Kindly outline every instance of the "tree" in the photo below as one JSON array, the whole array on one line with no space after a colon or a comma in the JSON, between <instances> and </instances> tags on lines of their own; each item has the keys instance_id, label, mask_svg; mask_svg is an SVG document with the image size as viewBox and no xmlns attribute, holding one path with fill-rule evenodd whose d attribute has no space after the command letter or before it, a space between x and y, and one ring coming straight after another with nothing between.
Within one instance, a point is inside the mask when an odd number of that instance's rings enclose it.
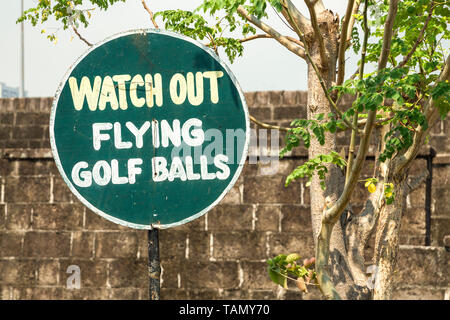
<instances>
[{"instance_id":1,"label":"tree","mask_svg":"<svg viewBox=\"0 0 450 320\"><path fill-rule=\"evenodd\" d=\"M324 6L322 0L305 0L309 13L309 19L289 0L204 0L202 5L194 11L168 10L154 14L143 0L143 7L149 14L154 27L159 28L154 18L162 17L166 28L205 42L218 54L218 48L223 48L231 61L243 53L243 44L248 41L264 38L271 38L308 63L308 93L307 119L293 119L290 128L278 128L287 131L286 145L281 156L303 142L308 149L309 160L297 168L288 176L286 184L300 177L309 177L311 200L311 214L316 251L315 258L315 275L321 291L327 299L360 299L372 297L376 299L390 299L392 294L392 277L397 258L400 221L406 196L421 180L408 184L408 170L438 118L446 116L449 110L449 94L450 58L445 56L443 45L450 35L446 28L450 12L448 1L412 0L348 0L346 14L341 20ZM60 1L40 0L36 7L27 10L18 21L30 20L33 25L46 21L51 14L67 29L71 27L80 39L91 45L78 33L78 23L88 26L91 9L78 9L84 3L105 10L119 0L84 0ZM372 178L365 180L368 191L367 201L361 212L353 212L349 198L358 183L371 140L375 142L376 164ZM376 238L374 260L378 273L374 289L370 290L364 268L364 247L373 232ZM283 35L264 22L268 6L272 6L293 32L294 36ZM351 48L360 55L359 67L349 79L345 80L346 52ZM283 280L272 279L281 284L289 269L298 257L290 255L269 261L278 265ZM339 153L336 146L336 133L340 130L351 130L351 140L345 153ZM354 102L341 110L338 106L344 94L354 95ZM306 277L311 261L297 270L299 277ZM243 34L243 38L223 36L226 29ZM273 128L252 117L253 122L264 127ZM216 17L214 23L207 22L206 16ZM363 38L360 43L358 30L362 30ZM364 72L370 66L374 72Z\"/></svg>"}]
</instances>

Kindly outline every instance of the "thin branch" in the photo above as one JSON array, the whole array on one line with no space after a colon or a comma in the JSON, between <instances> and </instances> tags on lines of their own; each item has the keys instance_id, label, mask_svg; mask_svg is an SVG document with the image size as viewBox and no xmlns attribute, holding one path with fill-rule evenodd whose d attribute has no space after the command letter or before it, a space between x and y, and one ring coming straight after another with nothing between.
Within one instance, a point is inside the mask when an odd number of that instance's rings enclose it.
<instances>
[{"instance_id":1,"label":"thin branch","mask_svg":"<svg viewBox=\"0 0 450 320\"><path fill-rule=\"evenodd\" d=\"M385 24L384 28L384 32L382 48L380 57L378 63L378 71L382 70L382 69L386 68L387 63L389 56L391 47L393 27L397 10L399 0L391 0L390 3L388 14Z\"/></svg>"},{"instance_id":2,"label":"thin branch","mask_svg":"<svg viewBox=\"0 0 450 320\"><path fill-rule=\"evenodd\" d=\"M331 97L327 89L324 81L317 66L312 59L312 58L306 45L305 46L304 50L306 58L313 68L319 80L321 86L332 108L340 117L348 127L358 132L360 131L350 123L344 116L341 110L337 106ZM304 35L298 26L291 13L289 7L284 7L286 12L289 17L289 21L291 21L296 31L299 36L301 41L306 44L306 43Z\"/></svg>"},{"instance_id":3,"label":"thin branch","mask_svg":"<svg viewBox=\"0 0 450 320\"><path fill-rule=\"evenodd\" d=\"M430 97L427 102L424 108L424 113L427 121L428 127L420 126L419 127L414 135L412 144L404 154L398 158L395 168L397 174L401 172L410 165L412 161L416 156L424 142L426 136L439 116L439 108L436 107L434 100ZM444 66L440 75L436 81L436 83L444 81L450 81L450 55L446 57L446 62Z\"/></svg>"},{"instance_id":4,"label":"thin branch","mask_svg":"<svg viewBox=\"0 0 450 320\"><path fill-rule=\"evenodd\" d=\"M299 29L304 33L308 33L311 29L311 24L310 20L305 17L293 4L290 0L281 0L280 3L283 7L283 9L281 12L288 22L291 20L293 20ZM295 26L291 23L292 28L293 26L295 30ZM290 14L287 14L289 10ZM288 16L290 15L291 17Z\"/></svg>"},{"instance_id":5,"label":"thin branch","mask_svg":"<svg viewBox=\"0 0 450 320\"><path fill-rule=\"evenodd\" d=\"M243 43L249 41L257 39L267 38L272 39L274 38L271 35L267 34L258 34L256 35L252 35L245 38L239 40L239 42ZM302 42L294 38L289 36L285 36L286 38L287 39L293 42L298 45L303 47L304 45Z\"/></svg>"},{"instance_id":6,"label":"thin branch","mask_svg":"<svg viewBox=\"0 0 450 320\"><path fill-rule=\"evenodd\" d=\"M159 29L159 27L156 22L154 18L154 14L153 13L149 8L146 3L145 0L141 0L143 6L145 10L149 13L150 17L151 20L153 24L156 29Z\"/></svg>"},{"instance_id":7,"label":"thin branch","mask_svg":"<svg viewBox=\"0 0 450 320\"><path fill-rule=\"evenodd\" d=\"M327 69L327 59L326 52L322 35L318 25L316 13L314 5L310 0L305 0L305 2L307 6L310 13L311 22L314 32L315 33L319 43L319 49L321 61L321 65L322 69Z\"/></svg>"},{"instance_id":8,"label":"thin branch","mask_svg":"<svg viewBox=\"0 0 450 320\"><path fill-rule=\"evenodd\" d=\"M81 40L87 44L87 45L91 47L92 46L94 45L87 40L80 34L75 26L72 26L72 28L75 33L79 38Z\"/></svg>"},{"instance_id":9,"label":"thin branch","mask_svg":"<svg viewBox=\"0 0 450 320\"><path fill-rule=\"evenodd\" d=\"M260 29L268 34L289 50L304 59L306 59L305 50L294 44L287 38L268 25L258 19L254 16L249 14L248 12L244 7L240 5L237 10L240 15L248 21L256 26Z\"/></svg>"},{"instance_id":10,"label":"thin branch","mask_svg":"<svg viewBox=\"0 0 450 320\"><path fill-rule=\"evenodd\" d=\"M267 34L256 34L258 35L253 35L239 40L239 42L243 43L249 41L257 39L266 38L274 38L271 35Z\"/></svg>"},{"instance_id":11,"label":"thin branch","mask_svg":"<svg viewBox=\"0 0 450 320\"><path fill-rule=\"evenodd\" d=\"M289 36L286 36L287 39L291 41L304 48L305 46L305 44L299 40Z\"/></svg>"},{"instance_id":12,"label":"thin branch","mask_svg":"<svg viewBox=\"0 0 450 320\"><path fill-rule=\"evenodd\" d=\"M365 63L366 54L368 39L370 34L370 30L368 26L368 22L367 13L368 5L367 0L365 0L365 4L363 14L363 21L364 35L359 72L359 79L361 80L363 79ZM350 177L350 169L352 168L353 164L354 150L356 142L356 135L354 131L352 131L351 135L347 165L346 178L345 182L347 183ZM356 109L354 116L353 125L357 126L358 122L358 112ZM342 41L340 48L344 47ZM343 67L343 73L345 73L345 67ZM360 95L358 91L357 99ZM344 50L344 56L345 54L345 47ZM345 62L342 64L345 65ZM350 0L349 1L350 6Z\"/></svg>"},{"instance_id":13,"label":"thin branch","mask_svg":"<svg viewBox=\"0 0 450 320\"><path fill-rule=\"evenodd\" d=\"M341 85L343 82L345 74L345 55L347 40L347 36L348 28L353 10L355 6L355 0L348 0L347 8L341 28L340 40L338 52L338 73L337 78L336 85Z\"/></svg>"},{"instance_id":14,"label":"thin branch","mask_svg":"<svg viewBox=\"0 0 450 320\"><path fill-rule=\"evenodd\" d=\"M254 123L263 128L268 129L274 129L282 131L287 132L291 129L289 128L278 126L272 125L262 122L258 120L252 116L250 114L250 120Z\"/></svg>"},{"instance_id":15,"label":"thin branch","mask_svg":"<svg viewBox=\"0 0 450 320\"><path fill-rule=\"evenodd\" d=\"M293 31L295 30L282 18L275 8L271 5L272 8L275 13L283 23L284 24L290 29Z\"/></svg>"},{"instance_id":16,"label":"thin branch","mask_svg":"<svg viewBox=\"0 0 450 320\"><path fill-rule=\"evenodd\" d=\"M351 193L352 193L363 164L368 149L370 136L376 117L376 110L370 110L368 113L367 119L364 130L364 133L361 139L360 144L355 162L352 168L350 168L351 171L348 183L346 184L340 197L332 208L325 213L324 220L328 222L335 221L346 207L350 198ZM390 51L390 47L392 39L393 25L397 11L399 0L390 0L389 9L385 25L382 52L378 66L378 72L385 68Z\"/></svg>"},{"instance_id":17,"label":"thin branch","mask_svg":"<svg viewBox=\"0 0 450 320\"><path fill-rule=\"evenodd\" d=\"M434 8L433 3L434 5L434 0L429 4L429 13L422 29L417 39L409 53L403 59L398 66L398 68L402 68L410 59L416 50L419 45L423 40L425 31L432 16L432 13Z\"/></svg>"},{"instance_id":18,"label":"thin branch","mask_svg":"<svg viewBox=\"0 0 450 320\"><path fill-rule=\"evenodd\" d=\"M356 18L355 16L357 13L358 12L361 1L359 0L355 0L355 5L353 6L353 10L351 14L350 19L347 30L347 37L346 41L347 49L352 39L352 32L354 24L356 20Z\"/></svg>"}]
</instances>

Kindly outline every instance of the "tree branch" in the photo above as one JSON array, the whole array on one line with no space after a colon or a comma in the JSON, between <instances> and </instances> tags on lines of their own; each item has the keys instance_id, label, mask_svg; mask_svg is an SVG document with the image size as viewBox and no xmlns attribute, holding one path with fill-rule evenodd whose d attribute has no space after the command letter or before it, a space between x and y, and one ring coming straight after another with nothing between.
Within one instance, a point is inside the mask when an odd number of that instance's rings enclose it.
<instances>
[{"instance_id":1,"label":"tree branch","mask_svg":"<svg viewBox=\"0 0 450 320\"><path fill-rule=\"evenodd\" d=\"M357 285L363 286L367 286L367 278L365 274L365 266L364 249L370 237L377 222L381 208L383 203L384 189L383 187L377 187L376 191L370 194L369 198L366 202L362 211L358 214L353 215L346 229L347 248L349 265L351 271Z\"/></svg>"},{"instance_id":2,"label":"tree branch","mask_svg":"<svg viewBox=\"0 0 450 320\"><path fill-rule=\"evenodd\" d=\"M430 20L431 20L432 14L434 8L433 3L434 5L434 0L429 4L429 13L422 29L417 39L409 53L403 59L398 66L398 68L402 68L410 59L421 42L422 42L424 35L426 29Z\"/></svg>"},{"instance_id":3,"label":"tree branch","mask_svg":"<svg viewBox=\"0 0 450 320\"><path fill-rule=\"evenodd\" d=\"M311 27L311 23L310 20L305 17L293 4L290 0L281 0L280 2L283 7L283 9L281 12L287 21L294 20L297 25L298 28L304 33L310 32L309 31ZM291 16L292 16L292 19L290 18L288 13L286 12L289 11ZM293 27L292 23L290 23L292 27Z\"/></svg>"},{"instance_id":4,"label":"tree branch","mask_svg":"<svg viewBox=\"0 0 450 320\"><path fill-rule=\"evenodd\" d=\"M396 160L396 173L398 174L409 166L416 156L424 142L426 136L431 129L433 125L439 117L439 109L434 105L434 100L430 97L427 102L424 108L424 113L427 121L428 127L419 126L414 135L413 142L406 152ZM450 81L450 55L448 55L444 67L440 75L436 81L436 83L444 81Z\"/></svg>"},{"instance_id":5,"label":"tree branch","mask_svg":"<svg viewBox=\"0 0 450 320\"><path fill-rule=\"evenodd\" d=\"M153 24L156 29L159 29L159 27L156 22L154 18L154 14L153 13L149 8L146 3L145 0L141 0L143 6L145 10L149 13L150 17L151 20Z\"/></svg>"},{"instance_id":6,"label":"tree branch","mask_svg":"<svg viewBox=\"0 0 450 320\"><path fill-rule=\"evenodd\" d=\"M79 38L81 40L87 44L87 45L91 47L92 46L94 45L87 40L80 34L75 26L72 26L72 28L75 33Z\"/></svg>"},{"instance_id":7,"label":"tree branch","mask_svg":"<svg viewBox=\"0 0 450 320\"><path fill-rule=\"evenodd\" d=\"M345 74L345 53L347 46L347 34L349 25L351 18L352 13L355 6L355 0L348 0L347 8L346 12L341 29L340 40L338 52L338 73L337 78L336 85L341 85L343 82Z\"/></svg>"},{"instance_id":8,"label":"tree branch","mask_svg":"<svg viewBox=\"0 0 450 320\"><path fill-rule=\"evenodd\" d=\"M267 34L256 34L258 35L253 35L239 40L239 42L243 43L249 41L257 39L266 38L274 39L273 38L271 35Z\"/></svg>"},{"instance_id":9,"label":"tree branch","mask_svg":"<svg viewBox=\"0 0 450 320\"><path fill-rule=\"evenodd\" d=\"M257 39L267 38L269 39L273 39L273 37L271 35L267 34L259 34L255 35L252 35L245 38L239 40L239 42L243 43L249 41ZM298 45L303 47L304 45L302 42L294 38L289 36L285 36L286 38L287 39L293 42Z\"/></svg>"},{"instance_id":10,"label":"tree branch","mask_svg":"<svg viewBox=\"0 0 450 320\"><path fill-rule=\"evenodd\" d=\"M327 57L323 38L320 30L318 25L315 8L315 4L314 4L309 0L305 0L305 2L307 6L310 13L311 21L312 26L317 38L319 42L319 47L321 62L321 68L325 70L327 69Z\"/></svg>"},{"instance_id":11,"label":"tree branch","mask_svg":"<svg viewBox=\"0 0 450 320\"><path fill-rule=\"evenodd\" d=\"M368 25L367 12L368 5L367 0L365 0L365 3L363 15L364 39L361 54L361 58L359 72L359 77L361 81L363 79L365 63L367 45L368 39L370 32ZM349 149L346 174L346 184L350 176L350 169L353 165L354 149L356 141L356 132L352 131ZM354 115L353 124L356 127L358 123L358 111L356 110ZM345 72L345 61L342 61L343 65L342 68L344 74ZM343 54L345 57L345 49L341 41L340 48L344 48ZM358 92L357 97L358 98L360 94ZM350 0L349 1L350 6Z\"/></svg>"},{"instance_id":12,"label":"tree branch","mask_svg":"<svg viewBox=\"0 0 450 320\"><path fill-rule=\"evenodd\" d=\"M370 110L368 113L367 121L364 128L364 132L361 138L357 155L353 167L348 169L351 170L349 178L345 185L342 193L338 200L331 206L327 206L324 210L321 229L318 239L316 253L316 272L319 284L324 295L329 299L339 299L337 292L331 282L326 270L329 256L329 245L331 234L334 224L338 221L340 216L348 204L350 197L354 190L364 162L368 150L370 138L376 116L376 111ZM392 38L393 26L397 11L399 0L391 0L389 4L389 9L385 25L384 34L384 38L381 56L378 65L378 72L386 67L387 59L389 55Z\"/></svg>"},{"instance_id":13,"label":"tree branch","mask_svg":"<svg viewBox=\"0 0 450 320\"><path fill-rule=\"evenodd\" d=\"M337 106L331 97L327 89L324 81L317 66L312 59L312 58L307 47L304 35L297 24L292 15L289 8L286 5L285 10L289 18L288 19L292 24L294 28L300 39L305 45L304 51L306 56L307 61L310 63L314 70L326 97L330 104L332 108L340 117L348 127L355 131L359 133L358 128L353 126L344 116L341 110Z\"/></svg>"},{"instance_id":14,"label":"tree branch","mask_svg":"<svg viewBox=\"0 0 450 320\"><path fill-rule=\"evenodd\" d=\"M287 132L291 129L289 128L278 126L272 125L262 122L258 120L252 116L250 114L250 120L257 125L263 128L270 129L274 129L282 131Z\"/></svg>"},{"instance_id":15,"label":"tree branch","mask_svg":"<svg viewBox=\"0 0 450 320\"><path fill-rule=\"evenodd\" d=\"M241 5L237 8L237 12L244 18L248 21L256 26L260 29L268 34L289 50L304 59L306 59L305 52L302 48L294 44L287 38L268 25L258 19L254 16L249 14L248 11Z\"/></svg>"},{"instance_id":16,"label":"tree branch","mask_svg":"<svg viewBox=\"0 0 450 320\"><path fill-rule=\"evenodd\" d=\"M352 14L351 12L350 20L348 26L347 33L347 37L346 41L347 47L347 49L352 38L352 32L354 24L356 19L355 16L357 13L358 12L361 1L362 0L355 0L355 4L353 7Z\"/></svg>"},{"instance_id":17,"label":"tree branch","mask_svg":"<svg viewBox=\"0 0 450 320\"><path fill-rule=\"evenodd\" d=\"M389 9L384 28L384 32L382 48L380 57L378 63L378 72L386 67L390 52L392 40L392 35L393 27L397 11L398 5L399 0L391 0L389 5Z\"/></svg>"}]
</instances>

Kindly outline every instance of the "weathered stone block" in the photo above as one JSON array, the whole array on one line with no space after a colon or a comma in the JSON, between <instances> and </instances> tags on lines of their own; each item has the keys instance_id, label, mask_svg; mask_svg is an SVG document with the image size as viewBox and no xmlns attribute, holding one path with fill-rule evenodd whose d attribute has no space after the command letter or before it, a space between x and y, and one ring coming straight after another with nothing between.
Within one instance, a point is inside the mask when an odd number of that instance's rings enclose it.
<instances>
[{"instance_id":1,"label":"weathered stone block","mask_svg":"<svg viewBox=\"0 0 450 320\"><path fill-rule=\"evenodd\" d=\"M186 240L187 236L186 232L182 232L168 229L159 231L160 247L160 255L162 260L169 259L173 259L179 257L184 257L186 250Z\"/></svg>"},{"instance_id":2,"label":"weathered stone block","mask_svg":"<svg viewBox=\"0 0 450 320\"><path fill-rule=\"evenodd\" d=\"M402 218L401 223L400 234L411 236L418 236L425 237L425 217L426 213L424 208L411 208L409 209L405 209Z\"/></svg>"},{"instance_id":3,"label":"weathered stone block","mask_svg":"<svg viewBox=\"0 0 450 320\"><path fill-rule=\"evenodd\" d=\"M70 232L34 232L26 232L24 240L24 247L23 251L25 256L34 257L52 257L50 258L59 257L68 257L70 253Z\"/></svg>"},{"instance_id":4,"label":"weathered stone block","mask_svg":"<svg viewBox=\"0 0 450 320\"><path fill-rule=\"evenodd\" d=\"M8 204L6 208L7 212L6 219L6 228L12 230L29 230L31 227L31 220L32 210L33 206L29 204Z\"/></svg>"},{"instance_id":5,"label":"weathered stone block","mask_svg":"<svg viewBox=\"0 0 450 320\"><path fill-rule=\"evenodd\" d=\"M139 289L133 288L113 288L108 291L110 292L109 299L114 300L138 300L140 297L140 293Z\"/></svg>"},{"instance_id":6,"label":"weathered stone block","mask_svg":"<svg viewBox=\"0 0 450 320\"><path fill-rule=\"evenodd\" d=\"M80 289L67 289L63 290L62 295L62 299L65 300L105 300L109 299L109 290L102 288L84 288Z\"/></svg>"},{"instance_id":7,"label":"weathered stone block","mask_svg":"<svg viewBox=\"0 0 450 320\"><path fill-rule=\"evenodd\" d=\"M35 260L21 259L9 259L5 260L0 258L0 283L5 284L10 284L14 286L34 286L36 282L36 272L38 265Z\"/></svg>"},{"instance_id":8,"label":"weathered stone block","mask_svg":"<svg viewBox=\"0 0 450 320\"><path fill-rule=\"evenodd\" d=\"M407 287L405 288L400 286L400 287L394 289L393 294L393 299L396 300L443 300L444 298L445 290L436 288L427 288L423 286L418 286L413 288Z\"/></svg>"},{"instance_id":9,"label":"weathered stone block","mask_svg":"<svg viewBox=\"0 0 450 320\"><path fill-rule=\"evenodd\" d=\"M0 257L20 257L22 254L22 246L23 232L18 232L13 231L11 232L0 232Z\"/></svg>"},{"instance_id":10,"label":"weathered stone block","mask_svg":"<svg viewBox=\"0 0 450 320\"><path fill-rule=\"evenodd\" d=\"M245 92L244 94L246 102L248 107L251 107L255 105L255 100L256 92Z\"/></svg>"},{"instance_id":11,"label":"weathered stone block","mask_svg":"<svg viewBox=\"0 0 450 320\"><path fill-rule=\"evenodd\" d=\"M269 92L256 92L255 97L255 105L259 107L263 107L269 105L270 100L270 96Z\"/></svg>"},{"instance_id":12,"label":"weathered stone block","mask_svg":"<svg viewBox=\"0 0 450 320\"><path fill-rule=\"evenodd\" d=\"M260 231L271 231L278 232L280 225L280 213L281 215L280 205L272 205L256 205L256 215L255 230Z\"/></svg>"},{"instance_id":13,"label":"weathered stone block","mask_svg":"<svg viewBox=\"0 0 450 320\"><path fill-rule=\"evenodd\" d=\"M18 166L18 175L21 176L39 176L37 175L47 176L50 174L59 175L59 171L58 173L55 163L51 160L32 161L22 160L17 161L10 161Z\"/></svg>"},{"instance_id":14,"label":"weathered stone block","mask_svg":"<svg viewBox=\"0 0 450 320\"><path fill-rule=\"evenodd\" d=\"M45 127L41 125L27 125L25 126L15 126L13 129L12 134L12 138L17 140L38 139L43 138L44 134Z\"/></svg>"},{"instance_id":15,"label":"weathered stone block","mask_svg":"<svg viewBox=\"0 0 450 320\"><path fill-rule=\"evenodd\" d=\"M205 260L203 261L209 260L210 254L210 232L202 231L195 231L188 234L187 236L189 240L189 244L188 248L187 257L188 259L199 260Z\"/></svg>"},{"instance_id":16,"label":"weathered stone block","mask_svg":"<svg viewBox=\"0 0 450 320\"><path fill-rule=\"evenodd\" d=\"M254 210L252 205L224 205L215 206L208 214L208 230L217 231L227 231L248 230L252 230L253 210Z\"/></svg>"},{"instance_id":17,"label":"weathered stone block","mask_svg":"<svg viewBox=\"0 0 450 320\"><path fill-rule=\"evenodd\" d=\"M185 287L194 289L197 288L204 288L217 289L215 288L229 289L238 288L239 283L238 268L238 263L233 261L219 262L197 261L188 261L182 270L182 283L185 283Z\"/></svg>"},{"instance_id":18,"label":"weathered stone block","mask_svg":"<svg viewBox=\"0 0 450 320\"><path fill-rule=\"evenodd\" d=\"M56 202L72 202L72 200L79 202L77 198L73 195L66 183L63 181L58 172L58 174L53 177L53 186L52 190L53 194L53 201Z\"/></svg>"},{"instance_id":19,"label":"weathered stone block","mask_svg":"<svg viewBox=\"0 0 450 320\"><path fill-rule=\"evenodd\" d=\"M108 281L112 288L119 287L123 287L148 288L148 263L147 259L135 259L125 258L123 259L117 259L113 260L110 264L109 271L109 277Z\"/></svg>"},{"instance_id":20,"label":"weathered stone block","mask_svg":"<svg viewBox=\"0 0 450 320\"><path fill-rule=\"evenodd\" d=\"M446 216L450 218L450 201L447 199L450 199L450 189L448 186L444 185L433 185L432 192L432 203L434 208L432 212L433 217L434 216Z\"/></svg>"},{"instance_id":21,"label":"weathered stone block","mask_svg":"<svg viewBox=\"0 0 450 320\"><path fill-rule=\"evenodd\" d=\"M302 205L281 205L281 228L282 232L302 232L307 233L312 232L311 219L310 212L310 208Z\"/></svg>"},{"instance_id":22,"label":"weathered stone block","mask_svg":"<svg viewBox=\"0 0 450 320\"><path fill-rule=\"evenodd\" d=\"M450 235L450 218L444 217L432 217L431 222L431 244L435 246L443 246L444 244L444 237L448 235Z\"/></svg>"},{"instance_id":23,"label":"weathered stone block","mask_svg":"<svg viewBox=\"0 0 450 320\"><path fill-rule=\"evenodd\" d=\"M71 256L78 258L94 258L94 246L95 234L96 233L92 232L77 231L72 233L72 249Z\"/></svg>"},{"instance_id":24,"label":"weathered stone block","mask_svg":"<svg viewBox=\"0 0 450 320\"><path fill-rule=\"evenodd\" d=\"M240 265L243 273L243 281L241 287L243 290L264 289L269 290L267 289L276 290L277 285L271 281L268 272L268 266L266 262L241 261Z\"/></svg>"},{"instance_id":25,"label":"weathered stone block","mask_svg":"<svg viewBox=\"0 0 450 320\"><path fill-rule=\"evenodd\" d=\"M249 110L249 114L258 120L263 122L267 121L271 119L271 108L267 107L250 107Z\"/></svg>"},{"instance_id":26,"label":"weathered stone block","mask_svg":"<svg viewBox=\"0 0 450 320\"><path fill-rule=\"evenodd\" d=\"M39 262L37 281L38 285L57 285L58 283L59 265L59 261L57 260L44 260Z\"/></svg>"},{"instance_id":27,"label":"weathered stone block","mask_svg":"<svg viewBox=\"0 0 450 320\"><path fill-rule=\"evenodd\" d=\"M312 236L312 233L302 234L304 233L287 233L277 234L279 233L270 234L268 242L269 246L269 258L282 254L298 253L303 258L307 258L314 257L314 244Z\"/></svg>"},{"instance_id":28,"label":"weathered stone block","mask_svg":"<svg viewBox=\"0 0 450 320\"><path fill-rule=\"evenodd\" d=\"M33 229L38 230L80 230L83 226L83 219L84 207L78 203L71 204L67 203L42 204L33 204Z\"/></svg>"},{"instance_id":29,"label":"weathered stone block","mask_svg":"<svg viewBox=\"0 0 450 320\"><path fill-rule=\"evenodd\" d=\"M306 119L306 108L301 106L283 106L279 107L274 108L274 120L289 120L289 122L295 119Z\"/></svg>"},{"instance_id":30,"label":"weathered stone block","mask_svg":"<svg viewBox=\"0 0 450 320\"><path fill-rule=\"evenodd\" d=\"M293 182L288 187L284 187L285 177L275 176L259 176L257 177L244 177L244 203L300 203L300 186L299 182Z\"/></svg>"},{"instance_id":31,"label":"weathered stone block","mask_svg":"<svg viewBox=\"0 0 450 320\"><path fill-rule=\"evenodd\" d=\"M137 236L134 231L130 231L126 232L122 231L120 232L100 232L96 233L96 237L95 256L99 258L133 258L137 256L138 244Z\"/></svg>"},{"instance_id":32,"label":"weathered stone block","mask_svg":"<svg viewBox=\"0 0 450 320\"><path fill-rule=\"evenodd\" d=\"M118 230L129 231L129 228L127 228L112 222L98 215L90 210L91 209L86 208L85 211L85 224L84 228L88 230L99 230L97 231Z\"/></svg>"},{"instance_id":33,"label":"weathered stone block","mask_svg":"<svg viewBox=\"0 0 450 320\"><path fill-rule=\"evenodd\" d=\"M29 288L21 288L14 291L14 299L21 300L57 300L62 299L62 293L63 289L58 287L33 287Z\"/></svg>"},{"instance_id":34,"label":"weathered stone block","mask_svg":"<svg viewBox=\"0 0 450 320\"><path fill-rule=\"evenodd\" d=\"M267 258L265 242L266 234L259 232L245 232L240 232L215 233L213 236L213 258L220 260L233 260L237 259L248 260L259 260Z\"/></svg>"},{"instance_id":35,"label":"weathered stone block","mask_svg":"<svg viewBox=\"0 0 450 320\"><path fill-rule=\"evenodd\" d=\"M434 286L443 281L444 277L440 269L440 257L445 249L443 248L416 246L400 246L396 271L394 275L395 281L398 285L423 285L425 284Z\"/></svg>"},{"instance_id":36,"label":"weathered stone block","mask_svg":"<svg viewBox=\"0 0 450 320\"><path fill-rule=\"evenodd\" d=\"M48 202L50 198L50 179L47 177L23 177L17 178L11 177L7 177L5 185L5 201L8 202L21 203L44 202Z\"/></svg>"}]
</instances>

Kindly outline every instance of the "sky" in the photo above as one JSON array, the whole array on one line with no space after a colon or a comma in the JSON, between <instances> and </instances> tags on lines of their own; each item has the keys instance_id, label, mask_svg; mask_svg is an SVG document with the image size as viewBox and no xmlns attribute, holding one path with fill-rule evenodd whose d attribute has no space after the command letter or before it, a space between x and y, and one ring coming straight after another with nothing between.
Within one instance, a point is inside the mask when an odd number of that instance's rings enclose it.
<instances>
[{"instance_id":1,"label":"sky","mask_svg":"<svg viewBox=\"0 0 450 320\"><path fill-rule=\"evenodd\" d=\"M60 24L53 20L49 20L45 25L32 26L29 22L25 22L25 89L29 96L53 96L64 75L70 67L89 47L70 30L62 30L57 31L58 43L54 44L47 39L45 34L41 34L41 30L45 29L47 34L51 31L58 30ZM307 72L305 61L292 53L272 39L259 39L252 41L246 42L243 57L239 57L231 65L224 52L220 56L230 67L244 91L287 90L306 90ZM114 34L128 30L153 27L148 14L143 8L140 0L129 0L115 4L107 11L94 10L90 24L85 30L81 25L79 31L89 42L96 43ZM0 81L11 87L18 87L20 79L19 71L20 67L19 52L20 26L15 22L20 15L20 0L0 0ZM201 4L202 0L147 0L147 4L153 12L171 9L193 10ZM271 8L268 8L269 19L263 20L283 34L295 36L284 24ZM347 0L323 0L325 6L341 17L345 14ZM358 58L354 55L352 50L347 50L348 64L346 73L351 74L355 69ZM292 0L307 18L308 11L302 0ZM34 7L39 0L24 0L25 9ZM157 20L160 27L164 25L161 20Z\"/></svg>"}]
</instances>

